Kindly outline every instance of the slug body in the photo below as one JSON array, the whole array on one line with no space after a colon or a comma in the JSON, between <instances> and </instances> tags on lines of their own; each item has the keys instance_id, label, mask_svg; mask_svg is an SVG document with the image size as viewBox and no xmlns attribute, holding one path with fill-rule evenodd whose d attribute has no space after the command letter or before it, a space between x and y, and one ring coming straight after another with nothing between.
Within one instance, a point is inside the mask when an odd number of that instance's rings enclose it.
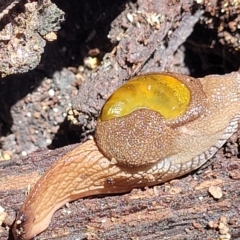
<instances>
[{"instance_id":1,"label":"slug body","mask_svg":"<svg viewBox=\"0 0 240 240\"><path fill-rule=\"evenodd\" d=\"M199 167L216 153L216 152L237 129L240 116L240 73L234 73L223 76L214 75L196 79L180 74L160 73L153 73L133 78L117 90L107 101L101 112L96 129L95 140L90 140L72 150L62 157L40 178L27 197L18 214L13 230L15 239L30 239L46 229L54 212L67 202L91 195L127 192L136 187L151 186L183 175Z\"/></svg>"}]
</instances>

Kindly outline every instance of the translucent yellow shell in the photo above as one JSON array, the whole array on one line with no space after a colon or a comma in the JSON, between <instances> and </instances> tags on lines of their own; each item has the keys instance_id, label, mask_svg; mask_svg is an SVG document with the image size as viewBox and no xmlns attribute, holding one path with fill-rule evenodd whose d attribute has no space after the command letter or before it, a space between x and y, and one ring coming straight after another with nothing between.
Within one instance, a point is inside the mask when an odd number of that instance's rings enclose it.
<instances>
[{"instance_id":1,"label":"translucent yellow shell","mask_svg":"<svg viewBox=\"0 0 240 240\"><path fill-rule=\"evenodd\" d=\"M163 74L148 74L146 75L138 76L127 82L114 92L109 98L106 102L103 108L100 116L100 120L103 121L108 120L114 118L126 116L136 109L144 109L144 108L153 110L159 113L166 119L170 119L175 118L184 113L189 105L191 97L190 91L187 86L176 78L172 76Z\"/></svg>"}]
</instances>

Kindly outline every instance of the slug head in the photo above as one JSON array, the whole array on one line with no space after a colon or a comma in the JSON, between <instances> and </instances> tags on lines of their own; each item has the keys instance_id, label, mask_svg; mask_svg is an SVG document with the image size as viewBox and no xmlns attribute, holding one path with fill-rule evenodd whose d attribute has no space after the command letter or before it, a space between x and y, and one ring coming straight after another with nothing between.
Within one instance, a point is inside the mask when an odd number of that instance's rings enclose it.
<instances>
[{"instance_id":1,"label":"slug head","mask_svg":"<svg viewBox=\"0 0 240 240\"><path fill-rule=\"evenodd\" d=\"M122 166L137 167L148 165L157 162L163 158L176 153L172 144L173 138L177 137L175 129L180 126L199 117L201 113L205 110L207 102L206 97L202 89L202 84L197 80L184 75L163 73L153 73L135 77L124 84L111 95L103 107L97 123L95 138L98 146L102 153L109 159Z\"/></svg>"}]
</instances>

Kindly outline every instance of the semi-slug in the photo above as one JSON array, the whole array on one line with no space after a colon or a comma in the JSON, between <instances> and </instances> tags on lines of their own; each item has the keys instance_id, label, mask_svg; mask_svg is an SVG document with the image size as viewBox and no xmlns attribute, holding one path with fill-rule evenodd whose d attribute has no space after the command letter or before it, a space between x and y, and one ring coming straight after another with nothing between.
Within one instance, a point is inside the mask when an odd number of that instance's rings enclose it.
<instances>
[{"instance_id":1,"label":"semi-slug","mask_svg":"<svg viewBox=\"0 0 240 240\"><path fill-rule=\"evenodd\" d=\"M155 73L138 76L127 82L112 94L103 107L97 123L95 138L80 145L63 156L44 174L30 191L17 216L13 229L14 239L30 239L46 229L54 212L66 203L73 200L91 195L127 192L136 187L151 186L183 175L199 167L215 154L216 152L237 129L240 116L240 72L222 76L214 75L197 79L184 75L172 73Z\"/></svg>"}]
</instances>

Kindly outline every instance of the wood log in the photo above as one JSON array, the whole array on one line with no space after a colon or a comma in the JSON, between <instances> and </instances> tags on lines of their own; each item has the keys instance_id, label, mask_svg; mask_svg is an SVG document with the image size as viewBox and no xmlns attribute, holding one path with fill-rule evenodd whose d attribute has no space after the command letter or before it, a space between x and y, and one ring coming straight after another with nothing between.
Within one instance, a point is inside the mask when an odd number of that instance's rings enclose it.
<instances>
[{"instance_id":1,"label":"wood log","mask_svg":"<svg viewBox=\"0 0 240 240\"><path fill-rule=\"evenodd\" d=\"M240 162L238 158L230 153L225 154L221 148L214 158L199 170L194 173L152 188L140 189L134 189L131 193L112 196L95 196L73 202L68 204L56 212L48 229L35 239L164 239L231 239L237 239L240 235L239 221L240 191ZM1 163L0 174L0 206L5 210L0 214L3 218L3 223L0 229L0 239L12 239L11 232L11 225L17 212L24 200L29 189L59 156L74 148L76 144L56 150L42 150L32 153L27 158ZM240 133L240 131L229 140L228 145L232 150Z\"/></svg>"}]
</instances>

